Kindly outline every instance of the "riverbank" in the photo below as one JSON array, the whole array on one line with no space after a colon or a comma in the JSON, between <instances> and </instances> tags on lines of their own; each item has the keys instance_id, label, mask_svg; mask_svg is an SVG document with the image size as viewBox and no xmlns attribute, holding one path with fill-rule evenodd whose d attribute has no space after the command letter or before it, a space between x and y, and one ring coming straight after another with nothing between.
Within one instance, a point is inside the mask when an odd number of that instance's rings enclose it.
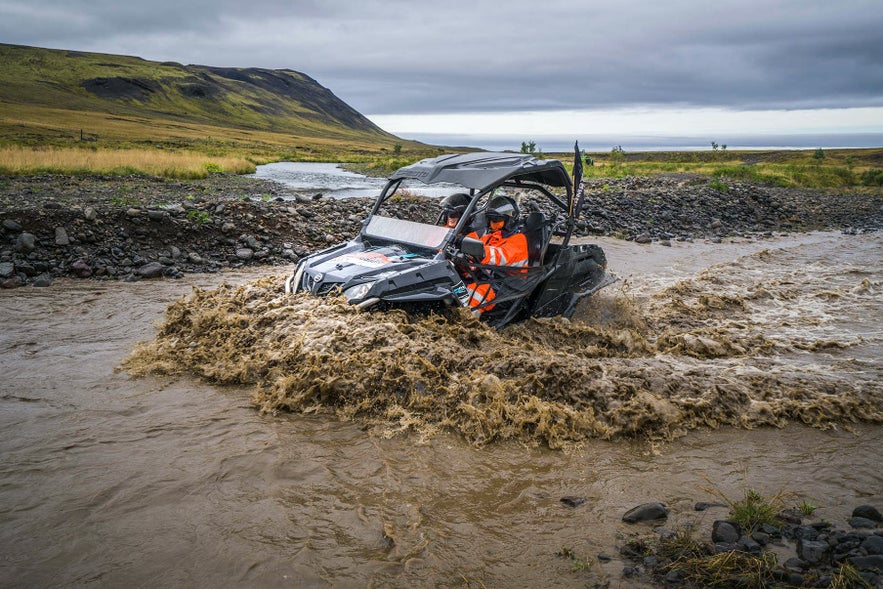
<instances>
[{"instance_id":1,"label":"riverbank","mask_svg":"<svg viewBox=\"0 0 883 589\"><path fill-rule=\"evenodd\" d=\"M262 265L290 265L305 254L355 236L374 199L363 198L335 200L312 192L298 192L278 183L242 176L214 174L203 180L170 180L137 176L121 177L52 175L3 177L0 181L0 286L9 288L29 284L45 286L60 277L133 280ZM667 245L673 241L722 240L732 237L765 238L784 232L819 230L867 231L883 228L883 195L817 192L710 179L681 174L588 181L584 214L574 235L580 236L612 236L648 244ZM423 206L434 208L438 202L429 199Z\"/></svg>"}]
</instances>

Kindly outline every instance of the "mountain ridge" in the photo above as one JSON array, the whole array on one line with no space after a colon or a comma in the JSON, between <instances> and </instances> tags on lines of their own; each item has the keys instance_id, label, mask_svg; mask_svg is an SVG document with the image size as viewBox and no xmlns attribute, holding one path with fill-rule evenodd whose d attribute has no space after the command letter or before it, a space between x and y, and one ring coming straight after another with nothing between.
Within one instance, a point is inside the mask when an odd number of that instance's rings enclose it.
<instances>
[{"instance_id":1,"label":"mountain ridge","mask_svg":"<svg viewBox=\"0 0 883 589\"><path fill-rule=\"evenodd\" d=\"M173 124L182 123L230 130L239 142L245 138L241 131L273 134L260 140L281 146L311 139L324 143L355 141L362 148L388 149L403 140L383 130L308 75L291 69L237 68L149 61L139 57L0 44L0 103L7 115L0 113L0 140L15 143L39 143L40 139L58 140L66 138L76 139L84 124L77 113L88 113L88 123L102 127L90 132L107 140L150 141L174 138ZM116 128L114 117L123 117L126 131ZM132 135L132 130L140 121L141 131Z\"/></svg>"}]
</instances>

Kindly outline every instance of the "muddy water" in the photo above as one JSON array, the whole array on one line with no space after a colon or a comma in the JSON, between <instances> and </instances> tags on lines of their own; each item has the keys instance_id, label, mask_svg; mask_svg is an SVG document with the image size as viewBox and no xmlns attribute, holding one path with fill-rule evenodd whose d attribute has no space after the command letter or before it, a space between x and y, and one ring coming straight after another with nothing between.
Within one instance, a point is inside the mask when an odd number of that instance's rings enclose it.
<instances>
[{"instance_id":1,"label":"muddy water","mask_svg":"<svg viewBox=\"0 0 883 589\"><path fill-rule=\"evenodd\" d=\"M561 347L563 369L580 356L586 373L607 383L591 398L600 428L581 430L585 438L561 452L522 434L477 445L473 430L407 428L401 415L330 411L314 398L297 413L255 411L254 391L291 403L291 390L273 387L281 356L259 358L231 378L224 347L216 347L214 380L246 383L222 386L189 375L133 377L117 369L139 341L153 339L166 307L196 286L215 287L217 276L134 284L60 283L52 288L0 292L0 548L0 582L5 586L133 585L368 586L581 586L600 579L625 587L615 549L631 534L648 529L619 522L623 511L640 503L659 500L672 507L672 524L715 520L722 511L692 512L693 502L715 499L701 488L711 484L734 496L747 485L769 492L792 488L822 507L820 516L841 523L857 503L883 503L880 371L883 354L883 238L815 234L762 242L646 246L610 241L603 244L625 286L579 311L605 327L583 341L593 352L569 350L555 328L516 335L541 354L536 332ZM605 423L600 407L619 401L613 389L637 378L647 401L642 411L608 411ZM245 308L274 303L250 286L241 313L238 348L255 347ZM586 572L572 572L572 561L555 556L565 546L587 561L604 551L615 558ZM613 414L645 421L632 435L598 436L610 430ZM453 394L468 393L471 372L455 364L446 368L464 382ZM782 428L707 427L717 423L778 423ZM182 365L206 343L195 337L180 356ZM502 364L496 382L477 384L510 393ZM564 495L584 496L588 502L574 510L559 502ZM256 273L226 275L232 284L253 284ZM611 344L610 336L635 333L631 347ZM727 405L723 412L705 411L710 399ZM341 332L360 327L344 316ZM648 416L670 415L665 428ZM426 326L409 328L413 337L428 333ZM646 439L644 430L671 434ZM682 380L689 393L675 391Z\"/></svg>"}]
</instances>

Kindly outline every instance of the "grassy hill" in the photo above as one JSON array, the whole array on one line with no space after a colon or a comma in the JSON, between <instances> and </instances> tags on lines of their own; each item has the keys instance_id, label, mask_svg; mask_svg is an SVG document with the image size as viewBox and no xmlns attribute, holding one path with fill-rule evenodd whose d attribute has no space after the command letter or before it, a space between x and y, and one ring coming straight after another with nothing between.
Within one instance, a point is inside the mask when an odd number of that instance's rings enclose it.
<instances>
[{"instance_id":1,"label":"grassy hill","mask_svg":"<svg viewBox=\"0 0 883 589\"><path fill-rule=\"evenodd\" d=\"M108 149L159 148L192 150L204 154L246 157L253 161L285 158L322 159L331 155L356 157L360 155L374 156L400 151L422 153L434 150L420 143L405 141L385 132L310 77L289 69L227 68L148 61L141 58L0 44L0 146Z\"/></svg>"}]
</instances>

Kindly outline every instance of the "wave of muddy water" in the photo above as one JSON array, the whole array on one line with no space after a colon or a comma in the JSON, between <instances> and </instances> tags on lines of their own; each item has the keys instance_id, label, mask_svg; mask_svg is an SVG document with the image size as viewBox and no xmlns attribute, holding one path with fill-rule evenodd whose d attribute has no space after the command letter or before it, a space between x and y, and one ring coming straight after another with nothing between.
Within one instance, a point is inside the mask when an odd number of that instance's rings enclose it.
<instances>
[{"instance_id":1,"label":"wave of muddy water","mask_svg":"<svg viewBox=\"0 0 883 589\"><path fill-rule=\"evenodd\" d=\"M231 286L215 290L218 276L127 284L60 281L57 287L0 292L0 428L0 547L0 578L5 586L132 585L371 586L585 586L588 577L625 586L615 548L638 528L619 521L625 510L645 501L663 501L673 509L670 524L718 519L721 511L691 512L694 501L715 499L700 489L710 481L734 497L747 484L772 493L786 487L814 499L826 519L843 522L856 504L883 502L881 411L883 239L876 235L813 234L759 242L646 246L609 240L602 243L623 282L580 310L574 322L537 321L497 334L467 319L359 315L340 305L281 298L266 278L279 270L225 276ZM572 572L570 561L555 556L564 546L589 561L601 551L615 556L589 573ZM116 369L124 359L129 370L196 373L205 378L130 375ZM573 510L559 502L563 495L586 497L588 503Z\"/></svg>"},{"instance_id":2,"label":"wave of muddy water","mask_svg":"<svg viewBox=\"0 0 883 589\"><path fill-rule=\"evenodd\" d=\"M210 291L200 290L171 306L155 340L142 345L125 364L132 374L190 372L216 383L256 385L255 402L264 411L290 410L305 413L329 410L344 418L375 424L383 432L456 430L475 443L504 439L540 441L554 447L594 438L634 436L665 440L699 427L781 425L793 420L824 426L844 422L883 421L883 385L877 360L881 347L879 324L868 326L868 317L881 317L881 277L872 264L881 243L872 237L819 252L805 246L761 250L705 269L654 292L649 284L609 290L586 304L575 321L556 319L527 321L498 333L462 311L416 317L403 312L361 312L343 300L281 294L282 275Z\"/></svg>"}]
</instances>

